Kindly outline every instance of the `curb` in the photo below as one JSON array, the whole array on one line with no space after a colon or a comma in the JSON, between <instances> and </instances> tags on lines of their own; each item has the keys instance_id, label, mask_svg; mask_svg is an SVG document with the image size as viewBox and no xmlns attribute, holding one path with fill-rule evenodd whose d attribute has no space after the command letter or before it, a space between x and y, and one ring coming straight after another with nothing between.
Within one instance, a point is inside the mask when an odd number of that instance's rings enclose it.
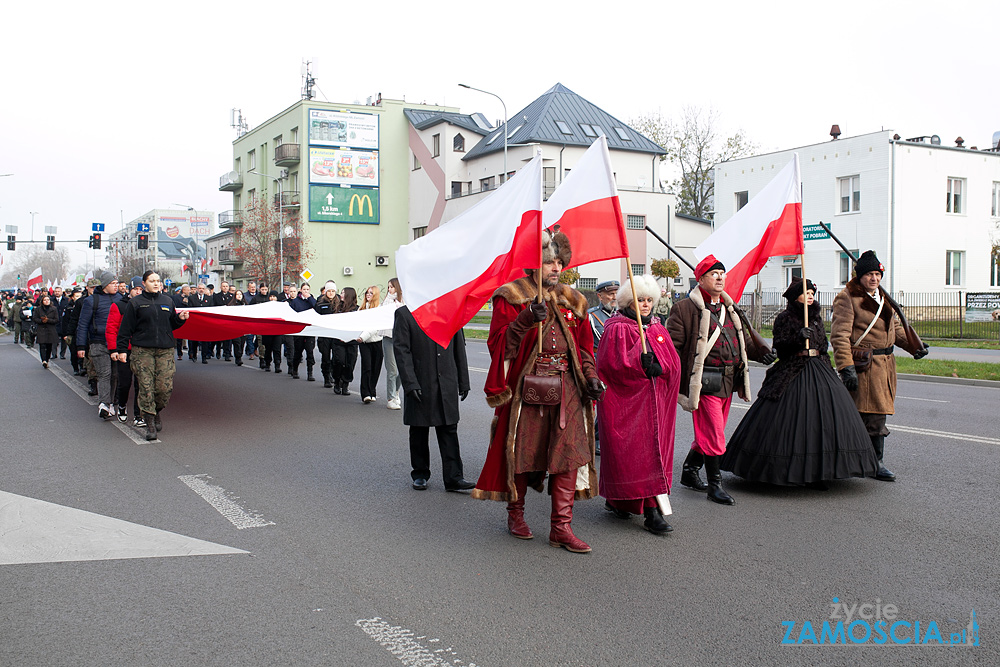
<instances>
[{"instance_id":1,"label":"curb","mask_svg":"<svg viewBox=\"0 0 1000 667\"><path fill-rule=\"evenodd\" d=\"M897 379L921 382L961 385L1000 389L1000 381L960 378L914 374L907 374L897 373Z\"/></svg>"}]
</instances>

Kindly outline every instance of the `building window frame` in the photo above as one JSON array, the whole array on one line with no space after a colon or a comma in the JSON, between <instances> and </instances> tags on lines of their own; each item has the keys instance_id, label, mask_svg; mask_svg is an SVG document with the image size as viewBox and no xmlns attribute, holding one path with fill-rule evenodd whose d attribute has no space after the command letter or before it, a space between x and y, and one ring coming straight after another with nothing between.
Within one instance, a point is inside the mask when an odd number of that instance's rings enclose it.
<instances>
[{"instance_id":1,"label":"building window frame","mask_svg":"<svg viewBox=\"0 0 1000 667\"><path fill-rule=\"evenodd\" d=\"M427 226L422 226L420 227L414 227L412 231L413 235L413 240L416 240L426 235L427 231Z\"/></svg>"},{"instance_id":2,"label":"building window frame","mask_svg":"<svg viewBox=\"0 0 1000 667\"><path fill-rule=\"evenodd\" d=\"M495 176L490 176L485 178L480 179L480 190L484 192L489 191L495 189Z\"/></svg>"},{"instance_id":3,"label":"building window frame","mask_svg":"<svg viewBox=\"0 0 1000 667\"><path fill-rule=\"evenodd\" d=\"M839 259L840 285L846 285L851 280L852 276L853 260L847 253L841 252L839 254ZM858 249L852 249L851 253L854 257L858 257Z\"/></svg>"},{"instance_id":4,"label":"building window frame","mask_svg":"<svg viewBox=\"0 0 1000 667\"><path fill-rule=\"evenodd\" d=\"M966 187L966 179L959 177L948 177L947 182L946 213L957 215L964 215L965 211Z\"/></svg>"},{"instance_id":5,"label":"building window frame","mask_svg":"<svg viewBox=\"0 0 1000 667\"><path fill-rule=\"evenodd\" d=\"M837 215L842 215L858 213L861 211L861 201L860 178L859 174L840 177L837 180Z\"/></svg>"},{"instance_id":6,"label":"building window frame","mask_svg":"<svg viewBox=\"0 0 1000 667\"><path fill-rule=\"evenodd\" d=\"M1000 249L991 249L990 265L991 287L1000 287Z\"/></svg>"},{"instance_id":7,"label":"building window frame","mask_svg":"<svg viewBox=\"0 0 1000 667\"><path fill-rule=\"evenodd\" d=\"M735 211L737 212L747 205L749 198L749 191L739 191L734 193Z\"/></svg>"},{"instance_id":8,"label":"building window frame","mask_svg":"<svg viewBox=\"0 0 1000 667\"><path fill-rule=\"evenodd\" d=\"M946 265L945 286L950 287L960 287L964 285L965 279L965 251L957 250L946 250Z\"/></svg>"},{"instance_id":9,"label":"building window frame","mask_svg":"<svg viewBox=\"0 0 1000 667\"><path fill-rule=\"evenodd\" d=\"M995 218L1000 218L1000 182L996 181L993 181L992 186L992 199L991 216Z\"/></svg>"},{"instance_id":10,"label":"building window frame","mask_svg":"<svg viewBox=\"0 0 1000 667\"><path fill-rule=\"evenodd\" d=\"M457 133L453 139L453 152L465 152L465 138L461 133Z\"/></svg>"},{"instance_id":11,"label":"building window frame","mask_svg":"<svg viewBox=\"0 0 1000 667\"><path fill-rule=\"evenodd\" d=\"M639 230L637 231L645 230L646 226L646 215L638 215L628 214L626 217L626 229L631 230Z\"/></svg>"},{"instance_id":12,"label":"building window frame","mask_svg":"<svg viewBox=\"0 0 1000 667\"><path fill-rule=\"evenodd\" d=\"M412 171L420 170L422 166L416 153L413 153Z\"/></svg>"},{"instance_id":13,"label":"building window frame","mask_svg":"<svg viewBox=\"0 0 1000 667\"><path fill-rule=\"evenodd\" d=\"M636 276L645 275L645 264L631 264L632 275Z\"/></svg>"},{"instance_id":14,"label":"building window frame","mask_svg":"<svg viewBox=\"0 0 1000 667\"><path fill-rule=\"evenodd\" d=\"M432 135L432 157L439 157L440 155L441 137L440 133Z\"/></svg>"},{"instance_id":15,"label":"building window frame","mask_svg":"<svg viewBox=\"0 0 1000 667\"><path fill-rule=\"evenodd\" d=\"M253 149L248 152L248 170L254 170L256 167L256 149Z\"/></svg>"},{"instance_id":16,"label":"building window frame","mask_svg":"<svg viewBox=\"0 0 1000 667\"><path fill-rule=\"evenodd\" d=\"M577 289L582 290L595 291L597 284L597 278L591 277L580 277L577 282Z\"/></svg>"}]
</instances>

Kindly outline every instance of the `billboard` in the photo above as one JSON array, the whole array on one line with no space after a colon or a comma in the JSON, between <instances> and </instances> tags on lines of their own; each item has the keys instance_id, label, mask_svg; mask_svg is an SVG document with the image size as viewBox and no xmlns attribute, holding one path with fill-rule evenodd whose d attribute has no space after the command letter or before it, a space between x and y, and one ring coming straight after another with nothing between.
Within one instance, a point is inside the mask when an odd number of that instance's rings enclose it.
<instances>
[{"instance_id":1,"label":"billboard","mask_svg":"<svg viewBox=\"0 0 1000 667\"><path fill-rule=\"evenodd\" d=\"M310 185L309 220L313 222L332 222L374 224L379 224L379 190L375 188L355 188L334 186Z\"/></svg>"},{"instance_id":2,"label":"billboard","mask_svg":"<svg viewBox=\"0 0 1000 667\"><path fill-rule=\"evenodd\" d=\"M310 176L310 183L318 184L375 187L379 186L378 152L343 149L316 148L312 146L309 150Z\"/></svg>"},{"instance_id":3,"label":"billboard","mask_svg":"<svg viewBox=\"0 0 1000 667\"><path fill-rule=\"evenodd\" d=\"M197 238L204 238L210 236L210 217L198 217L192 216L190 219L190 236Z\"/></svg>"},{"instance_id":4,"label":"billboard","mask_svg":"<svg viewBox=\"0 0 1000 667\"><path fill-rule=\"evenodd\" d=\"M997 319L993 314L1000 313L1000 292L990 292L976 293L968 292L966 296L965 322L984 322L993 321Z\"/></svg>"},{"instance_id":5,"label":"billboard","mask_svg":"<svg viewBox=\"0 0 1000 667\"><path fill-rule=\"evenodd\" d=\"M379 116L372 114L354 113L313 109L309 109L309 144L324 146L340 146L376 150L379 146Z\"/></svg>"}]
</instances>

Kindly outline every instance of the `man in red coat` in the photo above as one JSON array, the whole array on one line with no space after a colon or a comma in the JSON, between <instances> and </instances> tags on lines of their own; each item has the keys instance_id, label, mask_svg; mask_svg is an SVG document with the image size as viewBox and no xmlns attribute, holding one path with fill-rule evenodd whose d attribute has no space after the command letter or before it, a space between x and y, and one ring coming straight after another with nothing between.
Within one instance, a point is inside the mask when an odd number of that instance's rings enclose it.
<instances>
[{"instance_id":1,"label":"man in red coat","mask_svg":"<svg viewBox=\"0 0 1000 667\"><path fill-rule=\"evenodd\" d=\"M529 485L542 492L547 472L552 505L549 544L577 553L588 553L592 548L573 534L571 527L574 498L591 498L598 492L594 460L593 401L599 399L605 389L596 374L593 349L593 333L587 315L587 302L583 295L558 281L560 272L570 262L571 252L566 235L543 233L542 297L539 301L537 271L526 269L527 276L500 287L493 296L493 312L488 343L492 359L485 387L488 404L496 409L487 459L472 497L507 502L509 532L517 538L530 540L533 536L524 519L524 496ZM537 386L553 390L549 401Z\"/></svg>"}]
</instances>

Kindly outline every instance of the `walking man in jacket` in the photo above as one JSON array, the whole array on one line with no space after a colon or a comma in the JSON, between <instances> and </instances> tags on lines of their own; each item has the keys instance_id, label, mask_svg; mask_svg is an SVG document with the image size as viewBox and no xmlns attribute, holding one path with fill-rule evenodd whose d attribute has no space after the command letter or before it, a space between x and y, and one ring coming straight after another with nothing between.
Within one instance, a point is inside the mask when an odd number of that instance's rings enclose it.
<instances>
[{"instance_id":1,"label":"walking man in jacket","mask_svg":"<svg viewBox=\"0 0 1000 667\"><path fill-rule=\"evenodd\" d=\"M84 299L77 325L76 338L78 347L87 349L95 371L99 405L99 417L107 421L114 415L114 397L116 386L116 378L112 372L112 365L106 339L106 327L112 304L120 299L118 292L119 281L109 272L103 272L100 279L100 285L93 294ZM84 349L79 349L77 354L80 359L85 356Z\"/></svg>"}]
</instances>

